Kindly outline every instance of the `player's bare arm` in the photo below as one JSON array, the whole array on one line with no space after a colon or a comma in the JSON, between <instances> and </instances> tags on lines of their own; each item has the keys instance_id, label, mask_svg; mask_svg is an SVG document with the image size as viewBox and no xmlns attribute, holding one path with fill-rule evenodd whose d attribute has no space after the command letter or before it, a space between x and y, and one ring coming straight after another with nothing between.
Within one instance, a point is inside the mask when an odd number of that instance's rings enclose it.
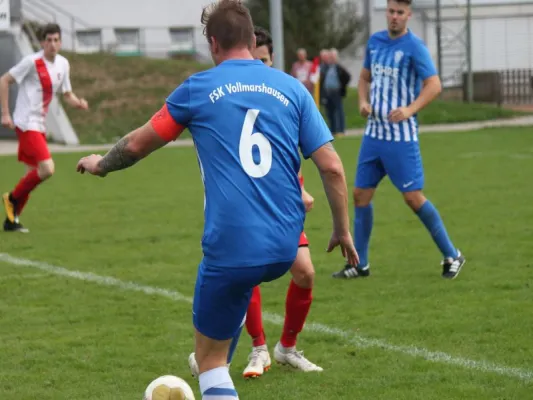
<instances>
[{"instance_id":1,"label":"player's bare arm","mask_svg":"<svg viewBox=\"0 0 533 400\"><path fill-rule=\"evenodd\" d=\"M412 114L416 114L434 100L441 93L442 89L441 82L437 74L426 79L423 83L423 87L419 96L409 107Z\"/></svg>"},{"instance_id":2,"label":"player's bare arm","mask_svg":"<svg viewBox=\"0 0 533 400\"><path fill-rule=\"evenodd\" d=\"M311 211L314 205L314 199L305 189L304 185L302 183L302 198L306 211L307 212ZM302 173L300 168L298 175L299 179L303 179Z\"/></svg>"},{"instance_id":3,"label":"player's bare arm","mask_svg":"<svg viewBox=\"0 0 533 400\"><path fill-rule=\"evenodd\" d=\"M368 117L371 113L371 106L368 100L371 81L371 73L368 69L364 68L361 71L358 84L359 104L360 113L364 118Z\"/></svg>"},{"instance_id":4,"label":"player's bare arm","mask_svg":"<svg viewBox=\"0 0 533 400\"><path fill-rule=\"evenodd\" d=\"M83 158L78 162L77 171L81 173L87 172L94 175L105 177L108 173L128 168L147 156L154 151L162 147L168 143L155 131L151 121L148 121L145 125L131 132L119 140L111 150L104 156L94 154Z\"/></svg>"},{"instance_id":5,"label":"player's bare arm","mask_svg":"<svg viewBox=\"0 0 533 400\"><path fill-rule=\"evenodd\" d=\"M10 129L14 129L15 127L11 117L9 106L9 85L15 82L15 80L13 76L7 72L0 77L0 103L2 111L1 120L1 124L6 128Z\"/></svg>"},{"instance_id":6,"label":"player's bare arm","mask_svg":"<svg viewBox=\"0 0 533 400\"><path fill-rule=\"evenodd\" d=\"M65 100L71 107L86 110L89 108L88 103L85 99L81 98L81 99L76 96L73 92L67 92L63 94L64 101Z\"/></svg>"},{"instance_id":7,"label":"player's bare arm","mask_svg":"<svg viewBox=\"0 0 533 400\"><path fill-rule=\"evenodd\" d=\"M442 89L441 83L439 77L435 75L428 78L423 82L423 87L417 99L407 107L401 107L391 111L389 116L389 120L394 123L400 122L411 117L413 115L417 113L430 103L441 93Z\"/></svg>"},{"instance_id":8,"label":"player's bare arm","mask_svg":"<svg viewBox=\"0 0 533 400\"><path fill-rule=\"evenodd\" d=\"M357 265L359 260L350 232L350 227L348 209L348 196L343 165L341 160L331 143L327 143L314 152L311 157L319 170L327 197L329 202L333 217L334 231L328 247L328 252L332 251L339 244L343 254L347 259L350 265Z\"/></svg>"}]
</instances>

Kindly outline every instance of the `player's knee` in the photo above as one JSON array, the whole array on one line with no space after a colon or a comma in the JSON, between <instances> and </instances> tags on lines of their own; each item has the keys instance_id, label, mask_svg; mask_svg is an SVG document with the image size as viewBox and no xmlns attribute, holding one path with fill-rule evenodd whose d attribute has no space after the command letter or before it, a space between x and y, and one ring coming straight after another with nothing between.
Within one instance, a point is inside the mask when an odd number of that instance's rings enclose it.
<instances>
[{"instance_id":1,"label":"player's knee","mask_svg":"<svg viewBox=\"0 0 533 400\"><path fill-rule=\"evenodd\" d=\"M408 192L403 194L405 202L414 212L418 211L422 206L425 203L426 199L422 192L420 191L414 191L412 192Z\"/></svg>"},{"instance_id":2,"label":"player's knee","mask_svg":"<svg viewBox=\"0 0 533 400\"><path fill-rule=\"evenodd\" d=\"M373 190L372 189L368 189L358 188L357 187L353 189L353 197L354 205L357 207L365 207L369 205L372 199Z\"/></svg>"},{"instance_id":3,"label":"player's knee","mask_svg":"<svg viewBox=\"0 0 533 400\"><path fill-rule=\"evenodd\" d=\"M312 288L314 283L315 271L311 262L310 261L305 263L301 263L294 266L297 268L293 268L292 273L294 283L298 286L305 289Z\"/></svg>"},{"instance_id":4,"label":"player's knee","mask_svg":"<svg viewBox=\"0 0 533 400\"><path fill-rule=\"evenodd\" d=\"M297 286L304 289L308 289L313 287L315 274L314 270L310 270L312 271L308 271L296 274L293 275L293 280Z\"/></svg>"},{"instance_id":5,"label":"player's knee","mask_svg":"<svg viewBox=\"0 0 533 400\"><path fill-rule=\"evenodd\" d=\"M55 172L55 165L52 159L50 159L40 163L38 167L38 174L42 181L50 178Z\"/></svg>"}]
</instances>

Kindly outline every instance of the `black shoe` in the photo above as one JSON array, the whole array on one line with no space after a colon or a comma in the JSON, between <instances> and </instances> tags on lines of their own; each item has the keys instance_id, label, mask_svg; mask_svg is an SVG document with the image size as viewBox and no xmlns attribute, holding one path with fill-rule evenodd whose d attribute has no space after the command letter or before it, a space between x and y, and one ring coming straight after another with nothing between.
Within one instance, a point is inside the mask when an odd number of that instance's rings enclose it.
<instances>
[{"instance_id":1,"label":"black shoe","mask_svg":"<svg viewBox=\"0 0 533 400\"><path fill-rule=\"evenodd\" d=\"M10 220L6 218L4 222L4 231L7 232L14 232L27 233L30 231L29 230L23 227L24 226L17 221L15 222L8 221Z\"/></svg>"},{"instance_id":2,"label":"black shoe","mask_svg":"<svg viewBox=\"0 0 533 400\"><path fill-rule=\"evenodd\" d=\"M349 279L362 277L366 277L370 276L370 272L369 265L363 266L365 267L359 266L355 267L351 265L346 264L344 268L341 270L332 274L332 278Z\"/></svg>"},{"instance_id":3,"label":"black shoe","mask_svg":"<svg viewBox=\"0 0 533 400\"><path fill-rule=\"evenodd\" d=\"M442 275L443 278L452 279L456 278L459 274L462 268L466 261L465 257L461 253L458 249L458 256L454 258L448 258L442 261L443 270Z\"/></svg>"}]
</instances>

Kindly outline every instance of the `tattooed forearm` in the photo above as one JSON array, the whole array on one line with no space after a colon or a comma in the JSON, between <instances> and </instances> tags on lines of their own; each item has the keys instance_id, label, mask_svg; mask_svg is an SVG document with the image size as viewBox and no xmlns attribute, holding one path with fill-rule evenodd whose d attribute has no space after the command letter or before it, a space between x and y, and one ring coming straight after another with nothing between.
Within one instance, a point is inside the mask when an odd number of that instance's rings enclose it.
<instances>
[{"instance_id":1,"label":"tattooed forearm","mask_svg":"<svg viewBox=\"0 0 533 400\"><path fill-rule=\"evenodd\" d=\"M101 170L104 175L111 172L128 168L134 165L138 161L143 157L135 154L128 150L128 146L129 138L126 136L119 140L113 148L100 160L99 165Z\"/></svg>"}]
</instances>

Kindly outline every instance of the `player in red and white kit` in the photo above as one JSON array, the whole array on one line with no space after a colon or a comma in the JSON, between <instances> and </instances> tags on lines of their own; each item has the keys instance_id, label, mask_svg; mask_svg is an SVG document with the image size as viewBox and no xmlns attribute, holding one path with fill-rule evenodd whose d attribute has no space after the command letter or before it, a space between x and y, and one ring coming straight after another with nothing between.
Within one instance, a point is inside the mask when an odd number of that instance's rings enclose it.
<instances>
[{"instance_id":1,"label":"player in red and white kit","mask_svg":"<svg viewBox=\"0 0 533 400\"><path fill-rule=\"evenodd\" d=\"M308 245L309 245L305 232L301 233L297 256L291 268L292 279L287 293L286 302L285 320L281 337L274 349L274 358L278 363L287 364L295 368L306 372L315 371L322 371L322 368L307 360L302 353L296 350L297 336L302 330L312 302L312 290L315 273ZM246 378L261 376L270 366L271 362L263 328L260 286L256 286L253 291L252 297L248 308L245 323L247 331L252 338L253 344L252 352L249 356L249 362L243 373ZM273 58L273 46L270 34L262 28L256 28L255 32L256 38L256 47L253 53L254 58L262 60L265 64L271 66ZM302 189L302 198L307 212L313 208L314 198L305 190L303 177L300 170L300 181Z\"/></svg>"},{"instance_id":2,"label":"player in red and white kit","mask_svg":"<svg viewBox=\"0 0 533 400\"><path fill-rule=\"evenodd\" d=\"M303 356L303 352L296 350L297 336L302 330L312 302L312 290L315 273L309 250L309 243L306 235L303 231L300 237L298 253L290 270L292 277L287 294L286 303L285 319L281 337L274 349L274 358L278 363L291 366L296 369L307 372L324 370ZM253 290L251 299L247 311L245 323L248 334L252 337L253 344L252 351L249 356L249 362L243 373L244 378L254 378L262 376L271 366L271 357L267 346L263 325L260 287L256 286ZM272 66L273 48L272 39L268 31L261 28L255 28L256 47L252 53L255 59L263 61L268 66ZM300 170L299 175L302 192L302 198L307 212L311 210L315 199L304 189L304 180ZM198 366L193 352L189 358L189 364L192 375L198 377Z\"/></svg>"},{"instance_id":3,"label":"player in red and white kit","mask_svg":"<svg viewBox=\"0 0 533 400\"><path fill-rule=\"evenodd\" d=\"M3 230L8 231L28 232L20 223L19 217L28 200L30 194L39 184L52 176L54 172L54 164L47 145L45 121L49 106L55 93L61 92L66 102L73 107L85 110L88 109L87 101L79 98L73 93L70 80L70 66L67 59L58 54L61 46L61 30L57 24L49 24L43 27L41 35L41 51L25 57L0 78L0 97L2 114L1 119L2 126L15 130L18 138L18 160L27 166L27 173L10 193L3 194L3 201L6 214ZM15 82L18 84L18 94L12 119L9 108L9 85Z\"/></svg>"},{"instance_id":4,"label":"player in red and white kit","mask_svg":"<svg viewBox=\"0 0 533 400\"><path fill-rule=\"evenodd\" d=\"M281 337L274 349L274 359L281 364L286 364L305 372L322 371L322 368L313 363L303 356L302 352L296 350L297 336L302 330L312 302L312 290L315 271L312 263L306 235L303 231L300 238L297 256L290 270L292 277L287 294L286 301L285 319ZM270 368L271 360L266 341L263 325L260 287L256 286L253 290L251 300L247 311L245 323L248 332L252 339L253 344L252 351L249 356L249 362L243 373L244 378L252 378L259 377ZM302 187L302 196L307 212L313 207L314 200L310 194L305 191L303 184L303 178L300 174L300 180Z\"/></svg>"}]
</instances>

